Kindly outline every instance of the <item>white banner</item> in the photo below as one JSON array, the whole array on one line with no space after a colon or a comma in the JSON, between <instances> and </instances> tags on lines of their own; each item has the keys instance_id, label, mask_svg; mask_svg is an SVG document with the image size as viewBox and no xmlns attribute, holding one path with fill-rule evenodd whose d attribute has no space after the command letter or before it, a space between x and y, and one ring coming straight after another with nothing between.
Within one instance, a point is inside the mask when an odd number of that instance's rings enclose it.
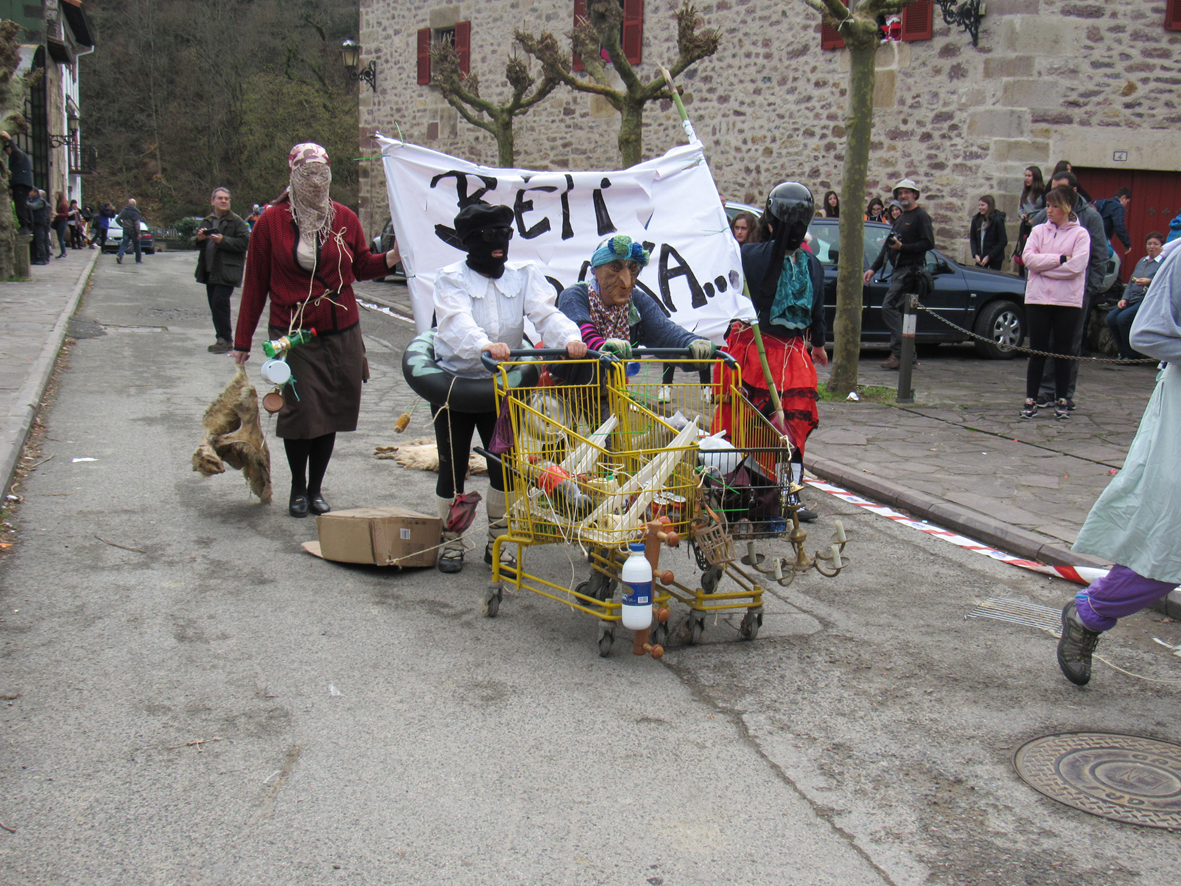
<instances>
[{"instance_id":1,"label":"white banner","mask_svg":"<svg viewBox=\"0 0 1181 886\"><path fill-rule=\"evenodd\" d=\"M509 248L509 261L535 261L558 292L587 277L588 260L600 241L613 233L627 234L650 250L651 262L640 274L639 286L647 290L679 326L721 344L730 318L753 318L751 302L743 296L740 253L699 142L675 148L663 156L622 171L544 172L486 167L379 135L394 227L403 258L418 331L429 328L433 311L433 286L437 270L464 258L464 251L448 243L455 216L465 201L478 199L511 207L515 214L515 233Z\"/></svg>"}]
</instances>

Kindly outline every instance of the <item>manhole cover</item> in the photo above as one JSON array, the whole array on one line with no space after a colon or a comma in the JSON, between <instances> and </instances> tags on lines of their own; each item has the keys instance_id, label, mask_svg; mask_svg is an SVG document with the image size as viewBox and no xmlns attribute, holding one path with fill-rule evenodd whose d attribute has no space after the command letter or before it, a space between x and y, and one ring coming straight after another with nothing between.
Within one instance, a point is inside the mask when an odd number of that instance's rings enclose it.
<instances>
[{"instance_id":1,"label":"manhole cover","mask_svg":"<svg viewBox=\"0 0 1181 886\"><path fill-rule=\"evenodd\" d=\"M1053 799L1085 812L1123 822L1158 828L1181 829L1181 746L1131 735L1081 732L1052 735L1032 740L1019 748L1014 756L1014 764L1020 777L1036 790Z\"/></svg>"}]
</instances>

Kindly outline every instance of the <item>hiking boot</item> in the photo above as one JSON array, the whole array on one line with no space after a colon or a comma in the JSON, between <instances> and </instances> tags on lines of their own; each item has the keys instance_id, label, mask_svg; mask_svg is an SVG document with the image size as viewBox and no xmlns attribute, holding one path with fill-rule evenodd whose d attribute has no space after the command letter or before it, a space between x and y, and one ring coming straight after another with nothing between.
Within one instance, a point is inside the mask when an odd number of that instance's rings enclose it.
<instances>
[{"instance_id":1,"label":"hiking boot","mask_svg":"<svg viewBox=\"0 0 1181 886\"><path fill-rule=\"evenodd\" d=\"M900 367L900 359L897 355L891 354L885 361L880 364L882 368L889 370L898 370Z\"/></svg>"},{"instance_id":2,"label":"hiking boot","mask_svg":"<svg viewBox=\"0 0 1181 886\"><path fill-rule=\"evenodd\" d=\"M232 344L227 340L219 338L215 343L207 348L207 352L214 354L224 354L232 350Z\"/></svg>"},{"instance_id":3,"label":"hiking boot","mask_svg":"<svg viewBox=\"0 0 1181 886\"><path fill-rule=\"evenodd\" d=\"M1092 655L1102 633L1088 629L1079 618L1075 602L1072 598L1063 608L1061 620L1062 627L1061 636L1057 648L1057 660L1061 670L1068 680L1077 685L1082 686L1087 684L1091 678Z\"/></svg>"}]
</instances>

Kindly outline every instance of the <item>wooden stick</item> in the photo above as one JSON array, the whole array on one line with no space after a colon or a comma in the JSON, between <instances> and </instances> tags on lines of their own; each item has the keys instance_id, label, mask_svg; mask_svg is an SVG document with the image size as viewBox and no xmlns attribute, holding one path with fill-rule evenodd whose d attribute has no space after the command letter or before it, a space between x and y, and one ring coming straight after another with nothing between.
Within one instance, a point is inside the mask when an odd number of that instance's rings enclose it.
<instances>
[{"instance_id":1,"label":"wooden stick","mask_svg":"<svg viewBox=\"0 0 1181 886\"><path fill-rule=\"evenodd\" d=\"M17 830L8 826L2 822L0 822L0 828L2 828L7 832L15 834Z\"/></svg>"},{"instance_id":2,"label":"wooden stick","mask_svg":"<svg viewBox=\"0 0 1181 886\"><path fill-rule=\"evenodd\" d=\"M95 538L111 546L132 552L146 554L146 551L129 547L112 542L102 538L102 537L95 534Z\"/></svg>"}]
</instances>

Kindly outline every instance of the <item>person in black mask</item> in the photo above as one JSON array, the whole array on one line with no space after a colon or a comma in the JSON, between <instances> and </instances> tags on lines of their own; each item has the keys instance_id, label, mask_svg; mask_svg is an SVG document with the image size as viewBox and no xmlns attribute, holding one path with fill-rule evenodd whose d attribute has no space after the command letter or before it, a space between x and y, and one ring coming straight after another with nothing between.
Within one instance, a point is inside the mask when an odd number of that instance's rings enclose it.
<instances>
[{"instance_id":1,"label":"person in black mask","mask_svg":"<svg viewBox=\"0 0 1181 886\"><path fill-rule=\"evenodd\" d=\"M533 263L507 263L508 247L513 235L514 213L510 207L479 202L464 207L454 219L455 233L467 255L465 259L440 269L435 283L434 300L437 328L434 342L436 362L446 371L460 378L483 379L490 375L481 363L481 354L488 351L496 360L508 360L510 350L522 347L525 316L534 325L547 347L565 348L571 358L585 357L587 350L578 327L555 308L555 291ZM458 532L447 530L456 496L462 495L473 433L477 430L486 448L490 443L497 415L493 396L477 411L461 411L447 403L432 403L440 465L437 486L437 511L444 524L443 543L437 564L439 571L453 573L462 570L465 545ZM491 564L493 540L507 532L506 502L503 471L498 464L489 463L490 488L486 502L489 529L484 561ZM501 552L501 570L513 570L515 562Z\"/></svg>"},{"instance_id":2,"label":"person in black mask","mask_svg":"<svg viewBox=\"0 0 1181 886\"><path fill-rule=\"evenodd\" d=\"M806 439L818 425L816 364L826 366L823 269L817 258L802 245L815 209L811 190L798 182L783 182L770 192L761 222L764 242L744 244L741 249L743 269L749 294L757 314L771 376L780 395L788 437L794 449L791 462L792 482L802 483L803 455ZM749 323L735 321L728 332L726 350L738 361L747 398L765 414L770 414L772 401L751 328ZM796 512L801 521L815 521L816 514L805 507ZM798 504L794 494L790 503Z\"/></svg>"}]
</instances>

